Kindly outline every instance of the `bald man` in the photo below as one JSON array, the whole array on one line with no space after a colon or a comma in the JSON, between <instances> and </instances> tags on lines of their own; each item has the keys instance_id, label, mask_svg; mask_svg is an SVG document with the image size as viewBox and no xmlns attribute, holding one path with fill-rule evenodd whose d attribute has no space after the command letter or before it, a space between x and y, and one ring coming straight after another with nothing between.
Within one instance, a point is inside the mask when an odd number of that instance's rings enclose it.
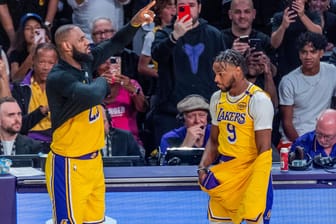
<instances>
[{"instance_id":1,"label":"bald man","mask_svg":"<svg viewBox=\"0 0 336 224\"><path fill-rule=\"evenodd\" d=\"M296 140L291 147L291 151L294 152L297 146L301 146L304 148L305 152L309 154L313 158L316 156L336 158L336 110L332 109L327 109L322 112L318 117L316 127L314 131L305 134L296 139Z\"/></svg>"},{"instance_id":2,"label":"bald man","mask_svg":"<svg viewBox=\"0 0 336 224\"><path fill-rule=\"evenodd\" d=\"M46 87L48 102L50 109L53 133L51 147L46 163L46 180L48 192L52 202L54 223L104 223L105 215L105 189L103 167L100 150L104 145L104 131L103 112L100 106L108 92L109 85L112 77L106 79L102 77L92 80L92 72L111 56L125 47L132 39L138 28L144 23L153 22L154 13L150 9L156 2L152 1L132 18L131 22L122 29L112 38L103 42L90 50L89 41L82 30L74 25L61 26L55 33L55 40L61 59L48 75Z\"/></svg>"}]
</instances>

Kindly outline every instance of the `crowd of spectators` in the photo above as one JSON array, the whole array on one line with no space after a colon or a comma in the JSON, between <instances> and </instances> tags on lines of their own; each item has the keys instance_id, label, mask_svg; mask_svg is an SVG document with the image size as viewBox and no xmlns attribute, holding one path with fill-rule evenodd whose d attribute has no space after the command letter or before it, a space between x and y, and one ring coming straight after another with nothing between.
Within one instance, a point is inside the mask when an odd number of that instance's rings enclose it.
<instances>
[{"instance_id":1,"label":"crowd of spectators","mask_svg":"<svg viewBox=\"0 0 336 224\"><path fill-rule=\"evenodd\" d=\"M218 88L214 81L213 60L221 51L231 48L241 53L246 59L248 67L247 80L265 90L269 95L274 106L275 118L273 122L272 145L274 149L278 146L288 146L298 138L308 132L314 131L318 114L335 104L336 86L336 45L336 13L335 0L281 0L156 0L156 5L153 9L157 17L152 24L142 26L136 35L133 43L100 66L95 76L112 76L115 82L111 87L111 93L105 98L106 146L103 151L104 156L123 155L139 155L146 160L156 158L160 145L165 149L169 145L163 136L169 136L181 126L179 119L183 113L184 121L190 111L181 110L177 103L191 96L207 101ZM0 71L0 98L12 97L1 106L18 104L22 119L19 130L14 130L15 134L25 135L41 143L41 149L35 152L48 152L51 139L51 130L50 117L45 90L45 81L49 72L58 59L53 36L59 26L73 23L81 28L93 46L112 37L132 16L137 10L147 4L150 0L105 0L101 1L79 0L20 0L14 1L0 0L0 42L1 48ZM204 132L208 125L205 118L205 123L197 123L195 130L189 129L187 124L183 128L184 134L190 137L196 132ZM189 4L191 16L177 17L180 4ZM5 150L3 128L0 128L0 154L13 154L13 150ZM190 147L204 147L205 142L194 142ZM36 31L43 30L44 35L36 40ZM205 109L199 101L194 100L202 113ZM174 146L185 146L187 142L180 138L180 143ZM122 153L117 151L117 146L122 148ZM0 121L5 116L1 112ZM115 144L120 140L124 144Z\"/></svg>"}]
</instances>

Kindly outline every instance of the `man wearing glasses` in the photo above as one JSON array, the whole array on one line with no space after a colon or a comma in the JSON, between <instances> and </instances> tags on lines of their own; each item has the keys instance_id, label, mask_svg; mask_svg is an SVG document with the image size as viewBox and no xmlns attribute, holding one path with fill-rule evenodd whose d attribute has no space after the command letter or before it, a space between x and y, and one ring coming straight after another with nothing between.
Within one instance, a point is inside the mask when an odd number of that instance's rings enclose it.
<instances>
[{"instance_id":1,"label":"man wearing glasses","mask_svg":"<svg viewBox=\"0 0 336 224\"><path fill-rule=\"evenodd\" d=\"M91 35L92 33L92 39L95 44L99 43L114 36L114 35L116 31L113 27L112 21L109 18L105 17L99 17L94 20L92 24Z\"/></svg>"},{"instance_id":2,"label":"man wearing glasses","mask_svg":"<svg viewBox=\"0 0 336 224\"><path fill-rule=\"evenodd\" d=\"M291 152L295 152L295 149L299 146L303 147L305 152L309 154L313 158L317 156L336 158L336 110L332 109L328 109L324 110L318 118L315 130L307 133L301 136L292 144L291 148ZM304 159L302 158L295 158L298 159Z\"/></svg>"},{"instance_id":3,"label":"man wearing glasses","mask_svg":"<svg viewBox=\"0 0 336 224\"><path fill-rule=\"evenodd\" d=\"M106 17L98 17L93 20L93 21L91 25L91 37L93 42L92 44L93 46L98 44L108 39L112 38L115 34L117 30L113 24L112 20ZM131 78L136 79L137 79L138 75L137 69L138 57L133 51L127 48L124 48L124 49L114 55L115 56L120 56L121 60L121 70L123 74Z\"/></svg>"}]
</instances>

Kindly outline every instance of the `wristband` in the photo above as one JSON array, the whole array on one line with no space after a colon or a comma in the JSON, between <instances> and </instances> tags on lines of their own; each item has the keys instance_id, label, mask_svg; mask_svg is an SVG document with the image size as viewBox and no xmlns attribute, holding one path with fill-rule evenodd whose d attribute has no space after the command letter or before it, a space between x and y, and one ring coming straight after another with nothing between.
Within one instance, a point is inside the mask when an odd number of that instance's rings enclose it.
<instances>
[{"instance_id":1,"label":"wristband","mask_svg":"<svg viewBox=\"0 0 336 224\"><path fill-rule=\"evenodd\" d=\"M210 170L206 167L199 167L197 170L198 176L202 170L203 171L207 174L209 171Z\"/></svg>"},{"instance_id":2,"label":"wristband","mask_svg":"<svg viewBox=\"0 0 336 224\"><path fill-rule=\"evenodd\" d=\"M130 21L131 26L135 28L139 28L142 24L135 24L131 22Z\"/></svg>"},{"instance_id":3,"label":"wristband","mask_svg":"<svg viewBox=\"0 0 336 224\"><path fill-rule=\"evenodd\" d=\"M132 96L136 96L139 95L141 90L140 87L136 87L136 89L132 94Z\"/></svg>"},{"instance_id":4,"label":"wristband","mask_svg":"<svg viewBox=\"0 0 336 224\"><path fill-rule=\"evenodd\" d=\"M49 30L52 26L51 22L47 21L45 21L44 24Z\"/></svg>"},{"instance_id":5,"label":"wristband","mask_svg":"<svg viewBox=\"0 0 336 224\"><path fill-rule=\"evenodd\" d=\"M171 41L172 42L175 44L176 44L177 40L174 38L173 33L170 33L169 38Z\"/></svg>"}]
</instances>

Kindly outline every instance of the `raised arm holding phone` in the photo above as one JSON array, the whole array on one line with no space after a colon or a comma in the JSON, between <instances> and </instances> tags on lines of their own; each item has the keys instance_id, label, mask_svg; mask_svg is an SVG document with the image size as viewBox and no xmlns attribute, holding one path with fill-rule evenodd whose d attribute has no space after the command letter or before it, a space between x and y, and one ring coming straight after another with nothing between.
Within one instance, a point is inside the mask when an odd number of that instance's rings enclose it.
<instances>
[{"instance_id":1,"label":"raised arm holding phone","mask_svg":"<svg viewBox=\"0 0 336 224\"><path fill-rule=\"evenodd\" d=\"M179 126L176 117L178 113L176 106L179 101L191 94L197 94L209 100L212 92L216 91L217 87L213 81L212 59L221 51L226 48L219 30L208 24L206 20L200 18L200 14L202 6L201 0L177 0L176 5L178 13L177 19L173 25L169 25L160 30L156 31L151 54L152 58L158 63L158 84L151 102L153 112L155 140L155 144L159 145L163 134ZM188 5L190 9L190 17L188 14Z\"/></svg>"}]
</instances>

